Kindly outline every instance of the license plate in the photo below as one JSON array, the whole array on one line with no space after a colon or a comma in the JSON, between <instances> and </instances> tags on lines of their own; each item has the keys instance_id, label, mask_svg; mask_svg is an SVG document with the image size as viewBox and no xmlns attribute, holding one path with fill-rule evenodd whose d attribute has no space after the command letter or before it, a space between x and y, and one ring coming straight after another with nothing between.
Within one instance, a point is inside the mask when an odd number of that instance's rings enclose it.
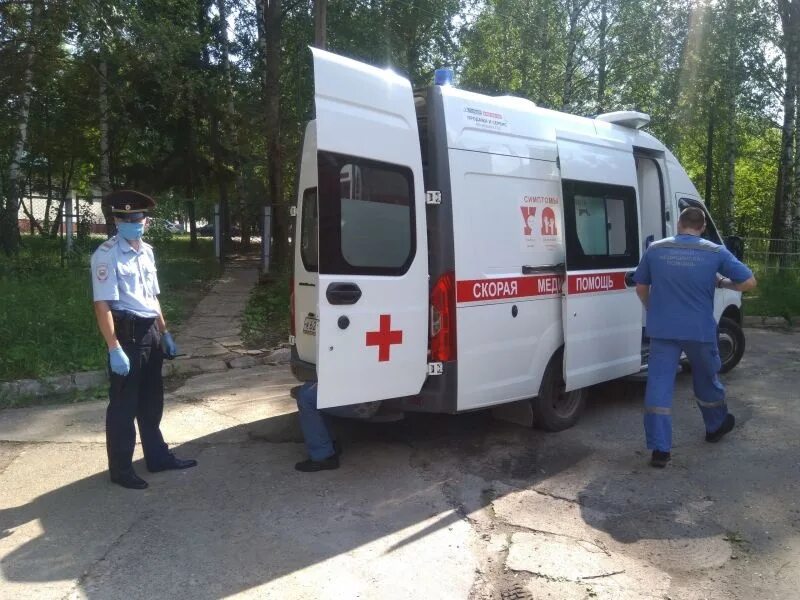
<instances>
[{"instance_id":1,"label":"license plate","mask_svg":"<svg viewBox=\"0 0 800 600\"><path fill-rule=\"evenodd\" d=\"M305 334L315 336L317 331L318 319L312 316L308 316L304 319L303 332Z\"/></svg>"}]
</instances>

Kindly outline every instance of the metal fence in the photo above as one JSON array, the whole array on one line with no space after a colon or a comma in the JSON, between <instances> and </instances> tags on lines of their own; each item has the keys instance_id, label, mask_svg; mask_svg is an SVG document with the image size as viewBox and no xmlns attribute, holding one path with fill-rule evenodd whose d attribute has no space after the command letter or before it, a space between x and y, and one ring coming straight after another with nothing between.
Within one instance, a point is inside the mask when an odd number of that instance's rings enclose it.
<instances>
[{"instance_id":1,"label":"metal fence","mask_svg":"<svg viewBox=\"0 0 800 600\"><path fill-rule=\"evenodd\" d=\"M800 240L775 239L763 238L743 238L745 262L755 270L762 271L791 270L800 272Z\"/></svg>"}]
</instances>

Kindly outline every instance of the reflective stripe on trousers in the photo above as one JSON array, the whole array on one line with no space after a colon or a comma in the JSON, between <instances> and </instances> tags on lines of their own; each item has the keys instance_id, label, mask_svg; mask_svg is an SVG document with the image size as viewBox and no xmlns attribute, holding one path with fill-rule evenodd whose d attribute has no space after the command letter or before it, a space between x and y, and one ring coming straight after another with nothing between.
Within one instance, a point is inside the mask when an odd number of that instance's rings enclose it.
<instances>
[{"instance_id":1,"label":"reflective stripe on trousers","mask_svg":"<svg viewBox=\"0 0 800 600\"><path fill-rule=\"evenodd\" d=\"M650 342L647 389L646 388L644 423L648 449L669 452L672 446L672 421L671 412L675 378L679 364L681 352L685 352L692 367L694 393L705 423L706 431L716 431L721 425L727 414L727 407L725 403L725 391L717 376L721 365L716 342L700 342L652 338Z\"/></svg>"}]
</instances>

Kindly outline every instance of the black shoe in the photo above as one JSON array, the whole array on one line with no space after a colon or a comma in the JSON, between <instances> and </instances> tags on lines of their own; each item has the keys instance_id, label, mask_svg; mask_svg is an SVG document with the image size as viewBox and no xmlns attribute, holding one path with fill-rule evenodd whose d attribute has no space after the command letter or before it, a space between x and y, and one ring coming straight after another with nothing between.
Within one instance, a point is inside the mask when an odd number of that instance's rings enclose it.
<instances>
[{"instance_id":1,"label":"black shoe","mask_svg":"<svg viewBox=\"0 0 800 600\"><path fill-rule=\"evenodd\" d=\"M670 452L665 452L657 450L653 450L650 462L650 466L657 468L664 468L670 460L671 456Z\"/></svg>"},{"instance_id":2,"label":"black shoe","mask_svg":"<svg viewBox=\"0 0 800 600\"><path fill-rule=\"evenodd\" d=\"M132 469L120 472L110 473L110 478L112 482L128 489L144 489L148 487L148 483L137 475Z\"/></svg>"},{"instance_id":3,"label":"black shoe","mask_svg":"<svg viewBox=\"0 0 800 600\"><path fill-rule=\"evenodd\" d=\"M708 442L715 443L719 441L734 428L735 423L735 419L734 415L729 413L726 417L721 426L714 432L707 432L705 439Z\"/></svg>"},{"instance_id":4,"label":"black shoe","mask_svg":"<svg viewBox=\"0 0 800 600\"><path fill-rule=\"evenodd\" d=\"M195 466L198 464L196 460L192 459L180 459L170 454L167 459L155 465L147 465L147 470L153 473L169 470L178 470L190 468Z\"/></svg>"},{"instance_id":5,"label":"black shoe","mask_svg":"<svg viewBox=\"0 0 800 600\"><path fill-rule=\"evenodd\" d=\"M334 454L333 456L319 461L314 461L310 459L296 463L295 469L302 472L313 472L338 469L340 465L338 455Z\"/></svg>"}]
</instances>

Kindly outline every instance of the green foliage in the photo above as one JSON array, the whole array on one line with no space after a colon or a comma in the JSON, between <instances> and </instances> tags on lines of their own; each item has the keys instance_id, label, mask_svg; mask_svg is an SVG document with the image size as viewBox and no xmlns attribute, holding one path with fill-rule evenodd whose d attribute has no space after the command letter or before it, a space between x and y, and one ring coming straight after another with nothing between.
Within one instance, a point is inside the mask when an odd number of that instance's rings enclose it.
<instances>
[{"instance_id":1,"label":"green foliage","mask_svg":"<svg viewBox=\"0 0 800 600\"><path fill-rule=\"evenodd\" d=\"M242 338L247 346L255 348L273 347L288 340L290 320L290 298L288 277L284 276L276 279L260 283L251 293L244 314L242 322Z\"/></svg>"},{"instance_id":2,"label":"green foliage","mask_svg":"<svg viewBox=\"0 0 800 600\"><path fill-rule=\"evenodd\" d=\"M0 348L0 380L39 377L77 371L103 368L106 360L105 345L97 329L92 304L91 280L88 267L90 251L102 242L102 238L92 238L88 247L79 248L60 266L60 241L25 236L21 254L13 259L0 259ZM197 251L193 251L185 237L180 237L155 247L161 291L162 306L169 324L180 322L196 302L197 296L220 271L209 241L200 241Z\"/></svg>"},{"instance_id":3,"label":"green foliage","mask_svg":"<svg viewBox=\"0 0 800 600\"><path fill-rule=\"evenodd\" d=\"M757 273L758 287L753 292L746 294L744 301L744 312L749 315L766 316L781 316L796 324L800 318L800 270L786 270L780 271L773 269L765 272Z\"/></svg>"}]
</instances>

